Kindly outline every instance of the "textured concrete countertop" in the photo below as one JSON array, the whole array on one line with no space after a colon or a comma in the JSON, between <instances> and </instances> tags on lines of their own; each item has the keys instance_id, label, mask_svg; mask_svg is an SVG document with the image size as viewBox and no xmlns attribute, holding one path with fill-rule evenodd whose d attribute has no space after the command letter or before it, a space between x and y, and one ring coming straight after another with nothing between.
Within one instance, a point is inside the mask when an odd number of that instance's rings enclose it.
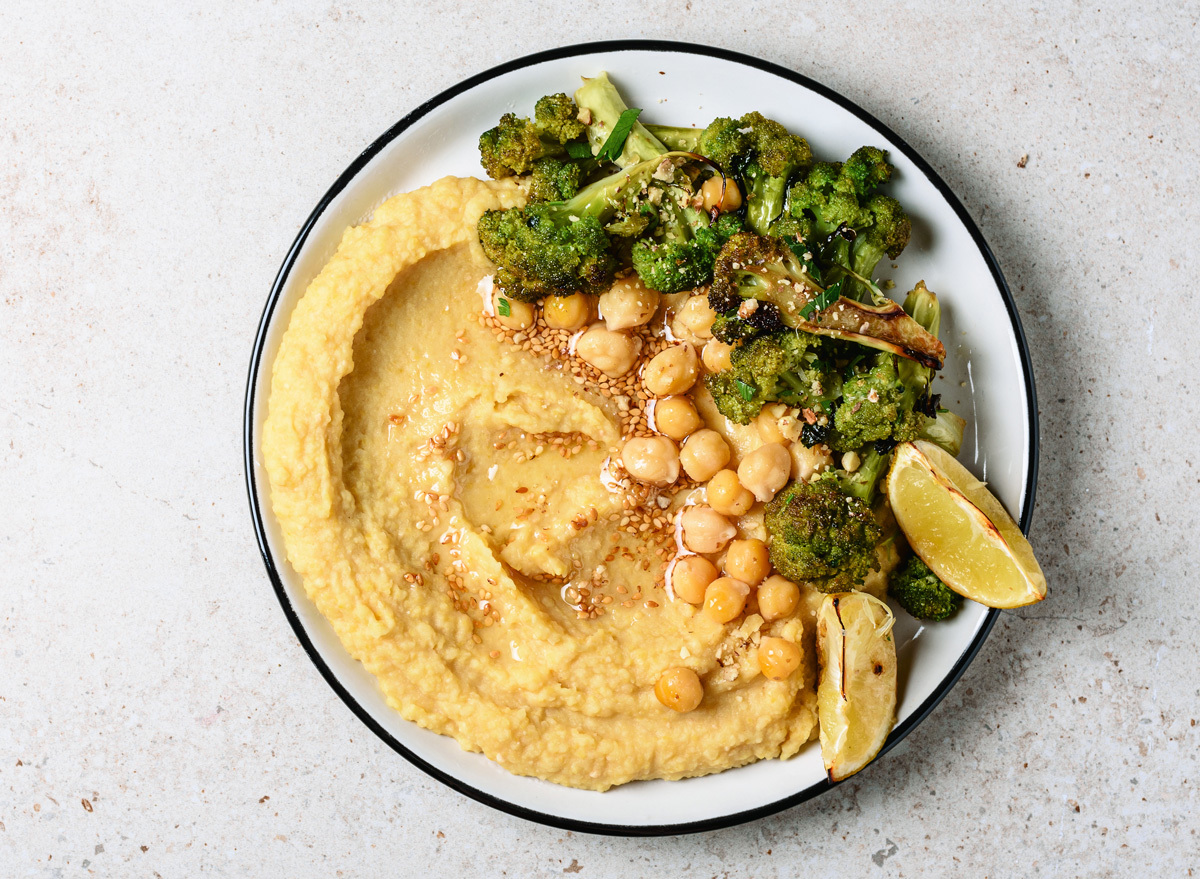
<instances>
[{"instance_id":1,"label":"textured concrete countertop","mask_svg":"<svg viewBox=\"0 0 1200 879\"><path fill-rule=\"evenodd\" d=\"M789 14L757 4L613 3L588 14L503 0L476 14L469 5L403 8L395 3L10 3L0 13L0 819L0 876L564 876L598 877L1015 876L1189 875L1200 862L1196 506L1200 492L1194 302L1200 125L1199 7L1057 3L971 11L963 4L891 4L852 16L846 3L794 3ZM300 222L349 160L405 111L464 77L542 46L646 35L719 44L779 62L828 84L882 119L927 158L977 218L1015 293L1035 358L1043 447L1032 539L1052 586L1048 602L1004 615L966 676L928 720L878 766L826 796L764 821L707 835L646 841L597 838L547 829L491 810L443 787L393 753L351 715L311 665L277 606L252 537L241 471L241 406L246 363L266 292Z\"/></svg>"}]
</instances>

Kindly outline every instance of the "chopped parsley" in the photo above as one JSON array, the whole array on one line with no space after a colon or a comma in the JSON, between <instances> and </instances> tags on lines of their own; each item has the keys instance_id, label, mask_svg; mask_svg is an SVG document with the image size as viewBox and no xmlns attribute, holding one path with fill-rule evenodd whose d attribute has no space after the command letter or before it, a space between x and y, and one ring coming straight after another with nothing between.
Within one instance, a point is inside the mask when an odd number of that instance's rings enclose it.
<instances>
[{"instance_id":1,"label":"chopped parsley","mask_svg":"<svg viewBox=\"0 0 1200 879\"><path fill-rule=\"evenodd\" d=\"M636 107L623 111L615 124L611 133L595 156L598 159L616 162L621 153L634 124L642 111Z\"/></svg>"},{"instance_id":2,"label":"chopped parsley","mask_svg":"<svg viewBox=\"0 0 1200 879\"><path fill-rule=\"evenodd\" d=\"M836 302L841 295L842 281L840 279L820 293L815 298L800 309L800 316L807 320L817 311L823 310Z\"/></svg>"}]
</instances>

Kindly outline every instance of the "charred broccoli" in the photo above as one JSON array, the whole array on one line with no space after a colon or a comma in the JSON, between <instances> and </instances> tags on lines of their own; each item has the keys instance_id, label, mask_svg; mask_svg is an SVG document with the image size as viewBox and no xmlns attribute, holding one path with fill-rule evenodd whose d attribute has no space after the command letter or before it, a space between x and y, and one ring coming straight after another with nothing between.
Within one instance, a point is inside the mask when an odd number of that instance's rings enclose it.
<instances>
[{"instance_id":1,"label":"charred broccoli","mask_svg":"<svg viewBox=\"0 0 1200 879\"><path fill-rule=\"evenodd\" d=\"M785 329L778 307L768 302L758 302L752 310L738 309L747 312L744 317L736 311L717 315L711 327L712 336L725 344L737 345L761 335L778 332Z\"/></svg>"},{"instance_id":2,"label":"charred broccoli","mask_svg":"<svg viewBox=\"0 0 1200 879\"><path fill-rule=\"evenodd\" d=\"M789 179L812 164L812 152L804 138L789 133L783 125L756 112L751 112L738 119L723 117L715 119L705 130L682 128L658 127L650 129L673 148L697 152L717 164L727 174L740 177L743 183L748 226L760 234L767 234L773 221L782 215Z\"/></svg>"},{"instance_id":3,"label":"charred broccoli","mask_svg":"<svg viewBox=\"0 0 1200 879\"><path fill-rule=\"evenodd\" d=\"M812 152L804 138L789 133L783 125L755 111L736 119L722 117L716 119L705 129L650 126L650 131L673 149L697 152L714 162L727 174L739 176L744 184L748 225L759 234L776 233L771 224L782 215L789 180L812 164Z\"/></svg>"},{"instance_id":4,"label":"charred broccoli","mask_svg":"<svg viewBox=\"0 0 1200 879\"><path fill-rule=\"evenodd\" d=\"M767 504L764 518L772 564L784 576L791 580L810 582L822 592L849 591L859 586L870 571L878 569L876 547L882 536L882 531L868 505L861 500L843 493L834 480L823 477L811 483L794 481Z\"/></svg>"},{"instance_id":5,"label":"charred broccoli","mask_svg":"<svg viewBox=\"0 0 1200 879\"><path fill-rule=\"evenodd\" d=\"M838 450L853 450L879 440L908 441L916 438L927 419L922 407L927 407L927 379L905 382L898 373L899 358L890 353L880 352L848 372L842 386L843 399L832 420L835 429L830 442Z\"/></svg>"},{"instance_id":6,"label":"charred broccoli","mask_svg":"<svg viewBox=\"0 0 1200 879\"><path fill-rule=\"evenodd\" d=\"M839 379L833 360L833 353L829 342L809 333L786 330L776 334L757 337L733 349L730 368L706 375L704 382L721 414L737 423L746 424L758 415L763 405L769 402L781 402L797 408L812 408L838 396Z\"/></svg>"},{"instance_id":7,"label":"charred broccoli","mask_svg":"<svg viewBox=\"0 0 1200 879\"><path fill-rule=\"evenodd\" d=\"M888 592L908 613L917 618L935 621L945 620L954 614L962 604L962 598L946 586L926 565L918 556L912 555L908 562L893 572L889 580Z\"/></svg>"},{"instance_id":8,"label":"charred broccoli","mask_svg":"<svg viewBox=\"0 0 1200 879\"><path fill-rule=\"evenodd\" d=\"M742 129L747 131L752 150L742 165L741 172L745 186L747 220L750 227L760 234L767 234L773 221L782 214L789 178L810 165L813 158L811 150L804 138L791 134L779 123L754 112L744 115L740 121Z\"/></svg>"},{"instance_id":9,"label":"charred broccoli","mask_svg":"<svg viewBox=\"0 0 1200 879\"><path fill-rule=\"evenodd\" d=\"M534 161L529 186L529 201L534 202L554 202L565 201L575 196L578 192L582 175L582 168L579 163L551 158L544 158Z\"/></svg>"},{"instance_id":10,"label":"charred broccoli","mask_svg":"<svg viewBox=\"0 0 1200 879\"><path fill-rule=\"evenodd\" d=\"M486 255L497 265L496 281L514 298L532 302L548 295L569 295L578 291L596 295L607 289L619 264L609 234L635 236L645 232L655 199L675 199L674 190L681 190L684 199L691 191L692 179L685 167L693 158L686 154L668 153L591 183L566 202L538 203L524 207L484 212L478 223L479 240Z\"/></svg>"},{"instance_id":11,"label":"charred broccoli","mask_svg":"<svg viewBox=\"0 0 1200 879\"><path fill-rule=\"evenodd\" d=\"M654 235L637 240L631 251L632 266L647 287L665 294L675 293L709 283L712 279L713 266L723 244L742 228L741 221L734 214L723 214L713 223L706 214L692 207L682 207L672 202L660 209Z\"/></svg>"},{"instance_id":12,"label":"charred broccoli","mask_svg":"<svg viewBox=\"0 0 1200 879\"><path fill-rule=\"evenodd\" d=\"M570 98L565 93L542 97L535 106L535 115L533 120L508 113L502 116L497 126L484 132L479 139L481 162L489 176L497 179L532 172L538 159L567 156L567 143L574 141L582 142L585 129L576 117L578 112Z\"/></svg>"},{"instance_id":13,"label":"charred broccoli","mask_svg":"<svg viewBox=\"0 0 1200 879\"><path fill-rule=\"evenodd\" d=\"M737 310L744 300L774 303L785 326L825 336L847 340L914 360L934 369L941 367L945 352L942 344L893 302L877 305L864 304L840 295L841 280L825 288L815 280L803 255L778 238L739 232L727 241L717 258L709 298L711 308L722 315Z\"/></svg>"},{"instance_id":14,"label":"charred broccoli","mask_svg":"<svg viewBox=\"0 0 1200 879\"><path fill-rule=\"evenodd\" d=\"M583 138L586 126L578 119L579 109L571 98L564 93L559 93L540 98L535 105L534 122L539 132L545 137L550 137L562 144Z\"/></svg>"},{"instance_id":15,"label":"charred broccoli","mask_svg":"<svg viewBox=\"0 0 1200 879\"><path fill-rule=\"evenodd\" d=\"M908 243L912 226L901 205L894 198L873 192L878 186L890 180L893 170L884 151L874 147L863 146L844 163L817 163L788 192L788 213L800 224L799 233L817 256L823 270L832 272L826 280L846 279L845 295L868 303L880 298L870 280L876 266L884 254L896 259Z\"/></svg>"}]
</instances>

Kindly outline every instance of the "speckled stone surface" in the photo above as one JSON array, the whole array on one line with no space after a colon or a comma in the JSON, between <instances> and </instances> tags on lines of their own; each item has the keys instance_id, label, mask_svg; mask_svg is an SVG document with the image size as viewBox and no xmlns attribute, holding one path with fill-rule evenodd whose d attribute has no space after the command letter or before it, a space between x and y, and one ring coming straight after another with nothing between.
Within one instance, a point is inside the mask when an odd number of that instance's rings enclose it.
<instances>
[{"instance_id":1,"label":"speckled stone surface","mask_svg":"<svg viewBox=\"0 0 1200 879\"><path fill-rule=\"evenodd\" d=\"M250 876L1027 876L1188 875L1200 862L1196 505L1200 492L1194 302L1200 90L1198 4L1013 5L891 4L852 14L846 4L613 3L591 13L501 0L486 7L381 3L9 3L0 10L0 714L0 876ZM300 222L346 163L401 114L463 77L536 48L597 38L650 35L715 43L790 66L846 94L892 127L930 161L977 218L1013 288L1035 356L1043 441L1033 540L1052 587L1043 605L1004 614L976 661L938 710L886 759L830 794L770 819L709 835L646 841L597 838L545 829L476 804L432 781L376 740L336 698L303 653L270 591L251 533L240 465L241 407L246 362L266 291Z\"/></svg>"}]
</instances>

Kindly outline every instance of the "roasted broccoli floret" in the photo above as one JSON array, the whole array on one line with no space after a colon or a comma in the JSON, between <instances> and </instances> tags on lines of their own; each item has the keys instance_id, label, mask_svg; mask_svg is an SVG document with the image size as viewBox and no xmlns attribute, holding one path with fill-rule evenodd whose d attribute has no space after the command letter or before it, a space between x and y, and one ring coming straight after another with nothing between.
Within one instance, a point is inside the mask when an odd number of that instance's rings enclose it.
<instances>
[{"instance_id":1,"label":"roasted broccoli floret","mask_svg":"<svg viewBox=\"0 0 1200 879\"><path fill-rule=\"evenodd\" d=\"M869 506L860 499L843 493L832 479L822 477L811 483L794 481L767 504L764 519L772 564L782 575L791 580L811 582L820 591L829 593L852 590L859 586L870 571L878 569L876 547L883 534Z\"/></svg>"},{"instance_id":2,"label":"roasted broccoli floret","mask_svg":"<svg viewBox=\"0 0 1200 879\"><path fill-rule=\"evenodd\" d=\"M659 210L660 217L653 236L640 239L634 244L631 254L632 266L646 286L662 293L671 294L710 283L716 257L727 240L742 228L741 220L732 214L722 214L716 222L711 222L706 214L694 208L681 206L672 201ZM666 221L660 219L666 213Z\"/></svg>"},{"instance_id":3,"label":"roasted broccoli floret","mask_svg":"<svg viewBox=\"0 0 1200 879\"><path fill-rule=\"evenodd\" d=\"M854 470L849 472L843 470L833 471L840 487L845 493L858 498L869 504L873 503L878 491L879 482L889 467L891 460L891 449L883 450L872 445L866 447L861 453L859 466Z\"/></svg>"},{"instance_id":4,"label":"roasted broccoli floret","mask_svg":"<svg viewBox=\"0 0 1200 879\"><path fill-rule=\"evenodd\" d=\"M747 221L750 227L760 234L767 234L773 221L782 214L789 179L812 163L812 152L804 138L791 134L779 123L754 112L741 117L742 128L747 130L752 146L752 155L742 168L745 190Z\"/></svg>"},{"instance_id":5,"label":"roasted broccoli floret","mask_svg":"<svg viewBox=\"0 0 1200 879\"><path fill-rule=\"evenodd\" d=\"M744 300L774 303L785 326L833 338L846 340L915 360L931 368L940 368L944 358L944 346L890 299L878 304L865 304L840 295L842 280L824 286L813 277L805 248L799 244L794 248L780 238L741 233L731 237L717 256L709 296L710 307L719 314L727 314L737 309Z\"/></svg>"},{"instance_id":6,"label":"roasted broccoli floret","mask_svg":"<svg viewBox=\"0 0 1200 879\"><path fill-rule=\"evenodd\" d=\"M700 153L718 165L727 174L739 176L743 181L747 222L751 229L761 234L767 234L773 221L782 215L789 179L812 163L812 152L804 138L789 133L783 125L755 111L738 118L717 117L698 137L688 129L663 129L664 136L680 144L682 148Z\"/></svg>"},{"instance_id":7,"label":"roasted broccoli floret","mask_svg":"<svg viewBox=\"0 0 1200 879\"><path fill-rule=\"evenodd\" d=\"M837 408L829 441L834 448L841 450L857 449L869 443L893 443L920 438L932 441L956 455L961 445L965 422L957 416L939 407L939 396L929 394L935 370L920 362L881 351L868 359L861 359L848 369L843 386L843 397ZM904 311L930 335L935 336L940 327L940 306L935 295L920 281L905 299Z\"/></svg>"},{"instance_id":8,"label":"roasted broccoli floret","mask_svg":"<svg viewBox=\"0 0 1200 879\"><path fill-rule=\"evenodd\" d=\"M899 357L882 351L851 369L842 385L843 401L837 408L833 421L835 429L830 442L837 450L853 450L879 440L909 441L916 438L927 417L920 408L927 391L927 380L911 383L903 381L897 371Z\"/></svg>"},{"instance_id":9,"label":"roasted broccoli floret","mask_svg":"<svg viewBox=\"0 0 1200 879\"><path fill-rule=\"evenodd\" d=\"M759 302L753 310L748 311L744 317L737 311L717 315L711 327L712 336L725 344L737 345L762 335L779 332L785 329L778 307L768 302Z\"/></svg>"},{"instance_id":10,"label":"roasted broccoli floret","mask_svg":"<svg viewBox=\"0 0 1200 879\"><path fill-rule=\"evenodd\" d=\"M479 240L486 255L497 265L496 282L510 295L522 301L535 301L547 295L569 295L578 291L597 295L608 288L619 265L609 234L640 234L645 228L645 221L639 222L652 190L687 189L691 178L683 167L690 158L681 154L666 154L593 182L566 202L538 203L524 207L484 212L478 223Z\"/></svg>"},{"instance_id":11,"label":"roasted broccoli floret","mask_svg":"<svg viewBox=\"0 0 1200 879\"><path fill-rule=\"evenodd\" d=\"M776 288L800 286L803 291L819 291L820 287L807 271L803 261L780 239L744 232L731 237L721 250L714 268L714 279L709 295L710 308L722 314L736 310L744 300L769 301L781 306L772 292ZM788 297L797 312L796 301L806 303L813 297L802 292L799 297Z\"/></svg>"},{"instance_id":12,"label":"roasted broccoli floret","mask_svg":"<svg viewBox=\"0 0 1200 879\"><path fill-rule=\"evenodd\" d=\"M534 202L552 202L565 201L575 196L578 192L582 175L582 169L579 163L551 158L543 158L534 162L529 184L529 201Z\"/></svg>"},{"instance_id":13,"label":"roasted broccoli floret","mask_svg":"<svg viewBox=\"0 0 1200 879\"><path fill-rule=\"evenodd\" d=\"M836 397L838 393L838 374L834 366L831 343L808 333L786 330L775 334L757 337L734 348L729 369L706 375L705 382L719 411L733 422L748 424L767 402L782 402L797 408L812 408Z\"/></svg>"},{"instance_id":14,"label":"roasted broccoli floret","mask_svg":"<svg viewBox=\"0 0 1200 879\"><path fill-rule=\"evenodd\" d=\"M489 176L497 179L530 173L539 159L550 157L562 157L567 154L566 143L573 141L583 142L584 126L575 117L578 111L565 93L540 98L535 107L535 118L531 120L508 113L502 116L497 126L484 132L479 139L481 162Z\"/></svg>"},{"instance_id":15,"label":"roasted broccoli floret","mask_svg":"<svg viewBox=\"0 0 1200 879\"><path fill-rule=\"evenodd\" d=\"M747 132L743 131L740 120L726 117L717 117L705 128L700 138L696 151L717 164L727 173L733 174L740 173L740 163L749 155L752 144Z\"/></svg>"},{"instance_id":16,"label":"roasted broccoli floret","mask_svg":"<svg viewBox=\"0 0 1200 879\"><path fill-rule=\"evenodd\" d=\"M573 100L563 92L543 97L535 103L534 122L540 133L545 137L551 138L562 144L583 138L586 127L578 118L579 111Z\"/></svg>"},{"instance_id":17,"label":"roasted broccoli floret","mask_svg":"<svg viewBox=\"0 0 1200 879\"><path fill-rule=\"evenodd\" d=\"M938 621L947 619L961 607L962 598L946 586L926 565L918 556L912 555L908 562L894 571L889 579L888 592L908 613L917 618Z\"/></svg>"},{"instance_id":18,"label":"roasted broccoli floret","mask_svg":"<svg viewBox=\"0 0 1200 879\"><path fill-rule=\"evenodd\" d=\"M817 255L823 269L838 269L827 280L845 277L845 295L868 303L879 297L870 280L876 266L884 254L896 259L909 241L911 224L901 205L894 198L873 192L878 186L889 181L893 171L884 151L864 145L844 163L817 163L788 191L788 210L793 219L802 224L802 236Z\"/></svg>"}]
</instances>

